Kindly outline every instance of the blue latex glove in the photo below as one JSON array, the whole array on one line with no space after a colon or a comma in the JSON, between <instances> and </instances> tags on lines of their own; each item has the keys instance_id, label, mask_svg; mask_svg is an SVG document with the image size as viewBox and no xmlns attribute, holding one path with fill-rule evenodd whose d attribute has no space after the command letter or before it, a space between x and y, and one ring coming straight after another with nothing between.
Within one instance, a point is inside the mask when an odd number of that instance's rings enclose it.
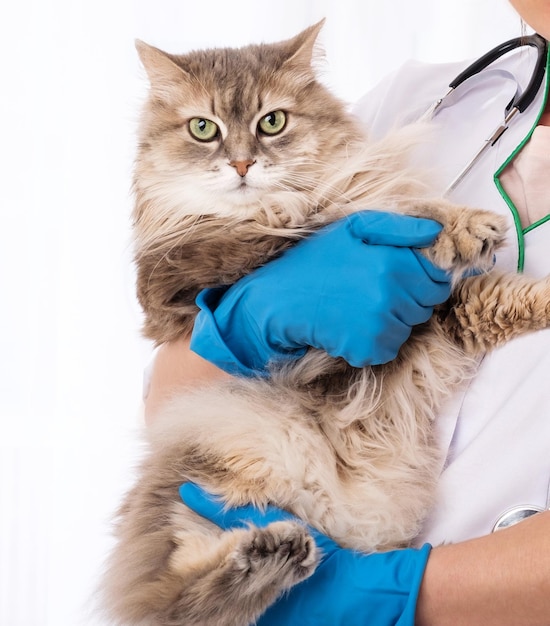
<instances>
[{"instance_id":1,"label":"blue latex glove","mask_svg":"<svg viewBox=\"0 0 550 626\"><path fill-rule=\"evenodd\" d=\"M232 374L250 375L265 374L270 361L301 357L309 346L320 348L334 357L342 357L353 367L385 363L395 358L401 346L410 335L412 326L429 320L435 305L447 300L450 293L449 275L429 262L417 249L430 245L441 230L441 225L434 221L378 211L363 211L342 219L321 229L229 288L203 290L196 300L201 310L197 316L191 342L191 349L206 359Z\"/></svg>"},{"instance_id":2,"label":"blue latex glove","mask_svg":"<svg viewBox=\"0 0 550 626\"><path fill-rule=\"evenodd\" d=\"M310 531L317 545L322 551L321 561L311 577L296 585L265 612L257 622L258 626L358 626L414 626L417 597L431 547L428 543L420 549L405 549L367 555L341 548L335 542L310 527ZM186 483L180 487L180 494L185 504L225 530L237 527L247 527L250 522L259 527L267 526L271 522L295 518L286 512L269 505L264 513L250 506L225 509L220 500L214 498L192 483Z\"/></svg>"}]
</instances>

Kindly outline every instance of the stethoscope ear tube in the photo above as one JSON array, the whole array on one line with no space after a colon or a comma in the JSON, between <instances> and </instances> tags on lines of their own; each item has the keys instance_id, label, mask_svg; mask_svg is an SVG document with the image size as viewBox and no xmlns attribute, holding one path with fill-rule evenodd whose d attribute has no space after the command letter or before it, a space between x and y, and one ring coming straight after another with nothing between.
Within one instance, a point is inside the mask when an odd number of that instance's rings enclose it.
<instances>
[{"instance_id":1,"label":"stethoscope ear tube","mask_svg":"<svg viewBox=\"0 0 550 626\"><path fill-rule=\"evenodd\" d=\"M528 36L513 38L492 49L471 64L449 83L449 91L432 105L420 119L424 120L433 117L444 104L445 100L459 85L480 72L502 56L520 47L527 45L537 49L537 58L534 70L526 88L523 92L519 85L513 98L504 109L504 121L494 130L467 164L449 185L442 195L447 195L456 188L489 147L493 146L507 129L510 122L518 113L522 113L533 103L542 84L546 70L548 43L543 37L537 34Z\"/></svg>"},{"instance_id":2,"label":"stethoscope ear tube","mask_svg":"<svg viewBox=\"0 0 550 626\"><path fill-rule=\"evenodd\" d=\"M527 44L538 49L538 53L536 66L530 81L522 96L517 99L514 105L521 114L534 100L542 83L546 69L548 42L537 33L524 39L528 39Z\"/></svg>"},{"instance_id":3,"label":"stethoscope ear tube","mask_svg":"<svg viewBox=\"0 0 550 626\"><path fill-rule=\"evenodd\" d=\"M449 83L449 87L453 89L491 64L505 54L525 45L537 48L538 52L536 66L528 86L523 93L508 106L509 110L513 107L517 108L521 114L533 101L539 89L543 79L546 67L547 41L540 35L536 33L528 36L513 38L492 49L475 61Z\"/></svg>"}]
</instances>

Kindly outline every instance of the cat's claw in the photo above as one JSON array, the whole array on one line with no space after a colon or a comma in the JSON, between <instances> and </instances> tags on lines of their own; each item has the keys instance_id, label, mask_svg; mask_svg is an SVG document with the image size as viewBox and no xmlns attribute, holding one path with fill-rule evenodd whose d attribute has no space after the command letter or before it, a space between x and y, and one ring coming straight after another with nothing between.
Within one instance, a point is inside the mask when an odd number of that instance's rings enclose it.
<instances>
[{"instance_id":1,"label":"cat's claw","mask_svg":"<svg viewBox=\"0 0 550 626\"><path fill-rule=\"evenodd\" d=\"M482 270L490 270L494 264L495 251L504 243L507 224L505 218L488 211L469 209L464 209L463 211L459 211L444 223L444 228L430 251L429 255L432 261L444 269L462 272L469 269Z\"/></svg>"}]
</instances>

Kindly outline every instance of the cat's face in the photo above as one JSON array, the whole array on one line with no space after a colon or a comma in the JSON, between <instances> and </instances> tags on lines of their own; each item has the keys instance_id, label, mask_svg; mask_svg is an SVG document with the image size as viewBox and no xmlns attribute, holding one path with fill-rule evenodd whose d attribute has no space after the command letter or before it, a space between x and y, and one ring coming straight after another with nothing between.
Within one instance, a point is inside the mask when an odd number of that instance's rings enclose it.
<instances>
[{"instance_id":1,"label":"cat's face","mask_svg":"<svg viewBox=\"0 0 550 626\"><path fill-rule=\"evenodd\" d=\"M136 185L138 192L167 211L191 215L211 214L241 218L251 215L262 204L279 194L308 194L317 187L329 168L334 167L334 158L354 138L355 130L343 106L316 79L311 65L313 48L320 23L286 42L235 49L204 50L181 56L168 55L143 43L138 43L138 50L151 82L150 96L142 118L140 145L136 170Z\"/></svg>"}]
</instances>

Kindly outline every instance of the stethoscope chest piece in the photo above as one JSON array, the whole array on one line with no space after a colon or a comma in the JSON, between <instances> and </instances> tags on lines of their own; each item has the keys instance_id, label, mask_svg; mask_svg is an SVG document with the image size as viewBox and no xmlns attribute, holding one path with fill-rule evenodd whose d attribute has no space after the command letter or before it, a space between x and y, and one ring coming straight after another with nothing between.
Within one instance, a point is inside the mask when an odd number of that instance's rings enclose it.
<instances>
[{"instance_id":1,"label":"stethoscope chest piece","mask_svg":"<svg viewBox=\"0 0 550 626\"><path fill-rule=\"evenodd\" d=\"M543 512L546 509L531 505L527 505L525 506L517 506L509 509L500 516L494 525L492 531L493 532L512 526L522 521L535 514Z\"/></svg>"}]
</instances>

